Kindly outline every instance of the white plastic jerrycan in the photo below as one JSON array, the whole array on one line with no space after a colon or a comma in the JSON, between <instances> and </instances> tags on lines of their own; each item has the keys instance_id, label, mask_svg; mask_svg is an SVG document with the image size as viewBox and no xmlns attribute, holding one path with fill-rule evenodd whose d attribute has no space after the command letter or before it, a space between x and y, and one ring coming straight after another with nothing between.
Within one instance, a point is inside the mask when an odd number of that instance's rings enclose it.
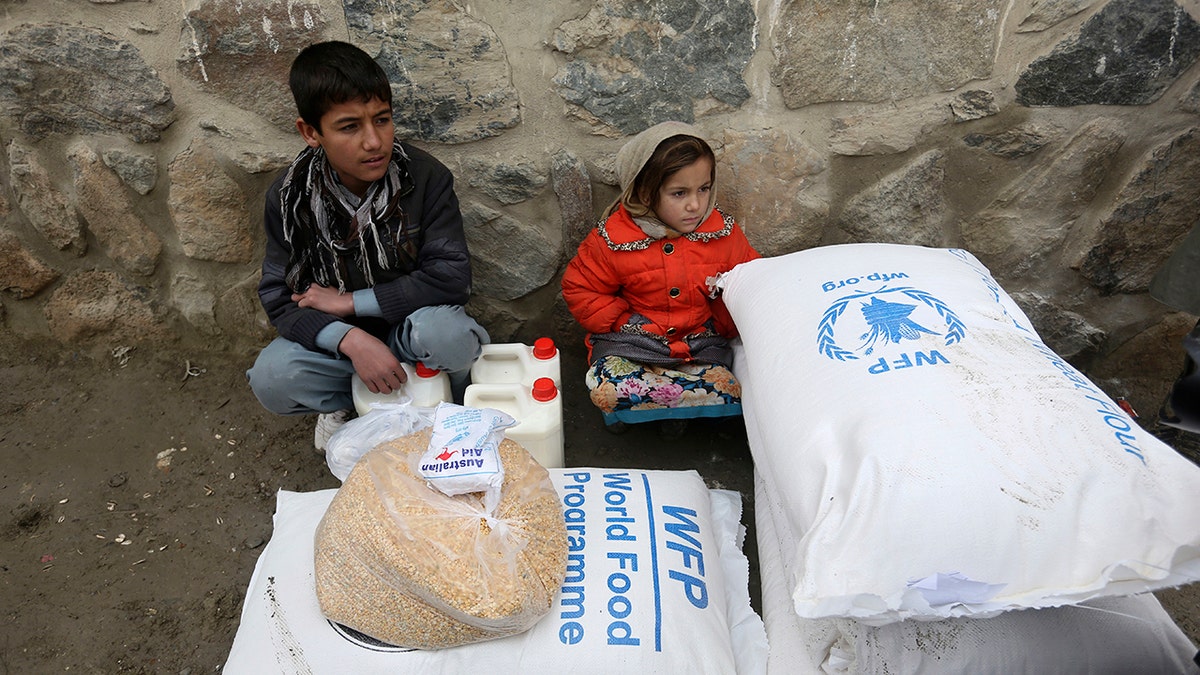
<instances>
[{"instance_id":1,"label":"white plastic jerrycan","mask_svg":"<svg viewBox=\"0 0 1200 675\"><path fill-rule=\"evenodd\" d=\"M540 337L530 346L520 343L483 344L480 356L473 365L471 371L471 383L488 384L500 384L519 383L531 389L538 378L547 377L553 381L556 387L561 387L560 361L559 352L553 340L548 337Z\"/></svg>"},{"instance_id":2,"label":"white plastic jerrycan","mask_svg":"<svg viewBox=\"0 0 1200 675\"><path fill-rule=\"evenodd\" d=\"M497 409L513 417L519 423L504 430L505 437L516 442L526 449L545 468L562 468L564 463L563 417L562 400L557 386L550 377L542 377L535 380L531 388L518 383L473 383L467 387L464 396L464 405L468 407Z\"/></svg>"},{"instance_id":3,"label":"white plastic jerrycan","mask_svg":"<svg viewBox=\"0 0 1200 675\"><path fill-rule=\"evenodd\" d=\"M446 373L430 368L419 362L415 366L401 362L407 377L405 384L388 394L371 392L365 383L356 375L352 377L352 396L357 413L361 416L370 411L372 403L397 403L405 396L411 397L414 406L434 408L442 401L450 401L452 396L449 379Z\"/></svg>"}]
</instances>

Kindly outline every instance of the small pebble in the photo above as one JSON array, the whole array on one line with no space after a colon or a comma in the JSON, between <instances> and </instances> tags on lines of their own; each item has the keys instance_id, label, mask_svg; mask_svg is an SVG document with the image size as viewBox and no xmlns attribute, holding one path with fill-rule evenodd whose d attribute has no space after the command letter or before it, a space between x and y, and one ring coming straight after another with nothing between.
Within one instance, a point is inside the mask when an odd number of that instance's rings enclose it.
<instances>
[{"instance_id":1,"label":"small pebble","mask_svg":"<svg viewBox=\"0 0 1200 675\"><path fill-rule=\"evenodd\" d=\"M111 476L108 480L108 485L111 487L119 487L125 484L127 480L127 474L122 472Z\"/></svg>"}]
</instances>

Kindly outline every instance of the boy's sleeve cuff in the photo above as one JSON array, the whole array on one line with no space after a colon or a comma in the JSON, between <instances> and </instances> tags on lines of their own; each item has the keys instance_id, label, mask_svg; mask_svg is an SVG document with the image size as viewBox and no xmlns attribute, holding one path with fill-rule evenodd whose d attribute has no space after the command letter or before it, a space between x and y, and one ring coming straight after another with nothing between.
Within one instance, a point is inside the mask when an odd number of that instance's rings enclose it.
<instances>
[{"instance_id":1,"label":"boy's sleeve cuff","mask_svg":"<svg viewBox=\"0 0 1200 675\"><path fill-rule=\"evenodd\" d=\"M316 343L321 349L336 355L341 356L341 354L338 350L338 346L347 333L354 327L349 324L338 320L325 326L316 336Z\"/></svg>"},{"instance_id":2,"label":"boy's sleeve cuff","mask_svg":"<svg viewBox=\"0 0 1200 675\"><path fill-rule=\"evenodd\" d=\"M382 317L383 315L380 305L375 293L374 289L369 288L353 292L354 312L356 316L377 317Z\"/></svg>"}]
</instances>

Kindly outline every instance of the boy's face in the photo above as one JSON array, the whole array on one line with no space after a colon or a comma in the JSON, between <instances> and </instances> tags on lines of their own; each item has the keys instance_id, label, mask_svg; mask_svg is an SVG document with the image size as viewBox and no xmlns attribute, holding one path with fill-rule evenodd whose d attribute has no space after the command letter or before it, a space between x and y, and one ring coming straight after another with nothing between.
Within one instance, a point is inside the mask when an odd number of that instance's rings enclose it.
<instances>
[{"instance_id":1,"label":"boy's face","mask_svg":"<svg viewBox=\"0 0 1200 675\"><path fill-rule=\"evenodd\" d=\"M333 105L322 115L319 130L300 118L296 122L299 132L310 147L323 147L329 162L346 188L360 197L364 196L370 184L385 175L392 153L394 130L390 105L376 97L366 101L353 100Z\"/></svg>"}]
</instances>

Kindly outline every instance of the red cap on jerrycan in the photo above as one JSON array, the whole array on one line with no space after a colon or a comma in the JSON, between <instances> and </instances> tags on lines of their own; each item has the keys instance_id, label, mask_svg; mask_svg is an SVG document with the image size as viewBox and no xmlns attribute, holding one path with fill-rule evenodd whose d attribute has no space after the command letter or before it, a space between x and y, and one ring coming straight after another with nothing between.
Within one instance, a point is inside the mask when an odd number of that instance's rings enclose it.
<instances>
[{"instance_id":1,"label":"red cap on jerrycan","mask_svg":"<svg viewBox=\"0 0 1200 675\"><path fill-rule=\"evenodd\" d=\"M557 353L557 348L552 338L548 337L539 337L534 343L532 353L534 357L540 360L547 360L553 358Z\"/></svg>"},{"instance_id":2,"label":"red cap on jerrycan","mask_svg":"<svg viewBox=\"0 0 1200 675\"><path fill-rule=\"evenodd\" d=\"M429 368L422 362L418 361L415 366L415 371L418 377L425 378L430 378L435 377L441 372L437 369Z\"/></svg>"},{"instance_id":3,"label":"red cap on jerrycan","mask_svg":"<svg viewBox=\"0 0 1200 675\"><path fill-rule=\"evenodd\" d=\"M535 380L532 390L532 398L537 401L542 402L552 401L557 395L558 391L552 378L546 377L542 377Z\"/></svg>"}]
</instances>

